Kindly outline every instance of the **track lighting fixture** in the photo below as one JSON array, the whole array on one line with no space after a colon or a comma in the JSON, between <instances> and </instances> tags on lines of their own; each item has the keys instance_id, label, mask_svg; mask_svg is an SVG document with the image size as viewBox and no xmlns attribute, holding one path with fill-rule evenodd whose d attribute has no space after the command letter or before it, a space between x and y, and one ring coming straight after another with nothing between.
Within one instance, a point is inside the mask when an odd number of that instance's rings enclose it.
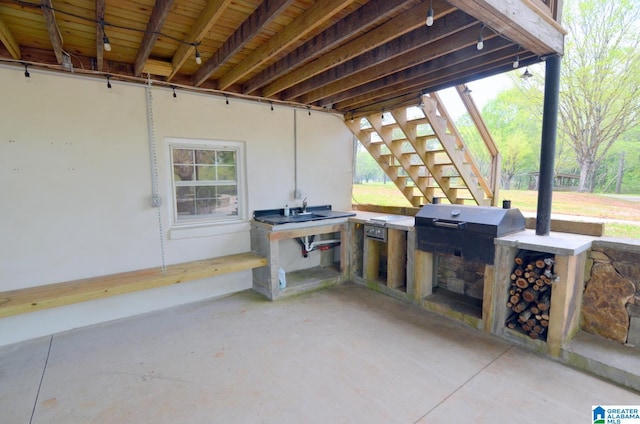
<instances>
[{"instance_id":1,"label":"track lighting fixture","mask_svg":"<svg viewBox=\"0 0 640 424\"><path fill-rule=\"evenodd\" d=\"M199 51L197 45L195 47L195 60L196 64L200 65L202 63L202 59Z\"/></svg>"},{"instance_id":2,"label":"track lighting fixture","mask_svg":"<svg viewBox=\"0 0 640 424\"><path fill-rule=\"evenodd\" d=\"M484 24L481 28L479 36L477 40L477 42L476 47L478 51L483 50L484 46L484 41L483 34Z\"/></svg>"},{"instance_id":3,"label":"track lighting fixture","mask_svg":"<svg viewBox=\"0 0 640 424\"><path fill-rule=\"evenodd\" d=\"M520 77L525 80L530 78L534 75L528 71L528 66L525 70L525 71Z\"/></svg>"},{"instance_id":4,"label":"track lighting fixture","mask_svg":"<svg viewBox=\"0 0 640 424\"><path fill-rule=\"evenodd\" d=\"M107 88L110 89L112 88L112 86L110 82L110 75L108 75L106 76L107 80Z\"/></svg>"},{"instance_id":5,"label":"track lighting fixture","mask_svg":"<svg viewBox=\"0 0 640 424\"><path fill-rule=\"evenodd\" d=\"M28 66L29 65L25 64L25 69L24 74L25 78L30 78L30 74L28 70Z\"/></svg>"},{"instance_id":6,"label":"track lighting fixture","mask_svg":"<svg viewBox=\"0 0 640 424\"><path fill-rule=\"evenodd\" d=\"M427 15L426 22L426 26L430 27L433 25L434 21L434 11L432 5L432 0L430 0L430 6Z\"/></svg>"}]
</instances>

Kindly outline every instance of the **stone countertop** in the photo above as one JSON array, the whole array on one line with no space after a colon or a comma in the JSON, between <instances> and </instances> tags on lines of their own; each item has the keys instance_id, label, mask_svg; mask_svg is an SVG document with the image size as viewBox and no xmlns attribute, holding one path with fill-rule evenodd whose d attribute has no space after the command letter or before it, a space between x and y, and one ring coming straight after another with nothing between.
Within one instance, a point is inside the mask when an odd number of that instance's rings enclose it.
<instances>
[{"instance_id":1,"label":"stone countertop","mask_svg":"<svg viewBox=\"0 0 640 424\"><path fill-rule=\"evenodd\" d=\"M387 228L402 230L407 231L413 231L414 227L415 220L413 216L393 215L398 217L403 217L388 222L386 225ZM364 211L352 210L356 215L349 218L350 222L361 224L366 224L371 219L379 217L392 215L387 213L373 212Z\"/></svg>"},{"instance_id":2,"label":"stone countertop","mask_svg":"<svg viewBox=\"0 0 640 424\"><path fill-rule=\"evenodd\" d=\"M250 221L252 226L274 232L281 231L285 231L303 229L315 227L320 227L329 225L340 224L348 222L351 217L340 217L338 218L332 218L319 220L315 220L303 222L295 222L275 225L261 222L254 220Z\"/></svg>"},{"instance_id":3,"label":"stone countertop","mask_svg":"<svg viewBox=\"0 0 640 424\"><path fill-rule=\"evenodd\" d=\"M591 247L593 241L598 239L598 237L564 233L552 232L546 236L540 236L536 235L534 230L526 230L506 235L495 240L495 245L504 245L518 248L555 254L565 256L573 256L587 250Z\"/></svg>"},{"instance_id":4,"label":"stone countertop","mask_svg":"<svg viewBox=\"0 0 640 424\"><path fill-rule=\"evenodd\" d=\"M343 217L304 222L298 222L274 225L252 220L250 224L271 231L282 231L298 229L302 229L349 222L364 224L373 218L391 215L383 213L352 210L347 212L355 213L355 216ZM413 231L414 223L414 217L408 216L402 216L403 218L392 221L387 224L387 228L396 229L406 231Z\"/></svg>"}]
</instances>

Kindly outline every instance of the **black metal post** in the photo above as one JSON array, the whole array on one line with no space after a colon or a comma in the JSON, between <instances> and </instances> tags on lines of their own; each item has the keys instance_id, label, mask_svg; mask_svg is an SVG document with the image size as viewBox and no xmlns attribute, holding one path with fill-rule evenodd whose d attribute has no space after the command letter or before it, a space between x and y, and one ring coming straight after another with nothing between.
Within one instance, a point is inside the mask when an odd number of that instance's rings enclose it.
<instances>
[{"instance_id":1,"label":"black metal post","mask_svg":"<svg viewBox=\"0 0 640 424\"><path fill-rule=\"evenodd\" d=\"M549 235L550 231L553 185L555 156L559 100L561 57L557 55L546 58L546 66L544 102L541 146L540 169L538 187L538 196L536 230L536 235Z\"/></svg>"}]
</instances>

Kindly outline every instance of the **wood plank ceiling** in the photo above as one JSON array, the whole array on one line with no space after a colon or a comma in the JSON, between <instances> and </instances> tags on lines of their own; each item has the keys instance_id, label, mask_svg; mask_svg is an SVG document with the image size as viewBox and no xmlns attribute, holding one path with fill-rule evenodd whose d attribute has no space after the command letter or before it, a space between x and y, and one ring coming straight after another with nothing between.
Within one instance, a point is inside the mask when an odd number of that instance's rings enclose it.
<instances>
[{"instance_id":1,"label":"wood plank ceiling","mask_svg":"<svg viewBox=\"0 0 640 424\"><path fill-rule=\"evenodd\" d=\"M510 70L517 56L520 68L541 60L549 54L562 54L564 33L557 21L560 0L255 0L0 0L0 62L101 76L142 81L149 75L156 83L187 89L201 89L230 96L246 96L311 107L332 109L346 115L357 116L416 103L421 94ZM430 9L435 20L431 27L424 24ZM483 37L484 49L477 49L478 37Z\"/></svg>"}]
</instances>

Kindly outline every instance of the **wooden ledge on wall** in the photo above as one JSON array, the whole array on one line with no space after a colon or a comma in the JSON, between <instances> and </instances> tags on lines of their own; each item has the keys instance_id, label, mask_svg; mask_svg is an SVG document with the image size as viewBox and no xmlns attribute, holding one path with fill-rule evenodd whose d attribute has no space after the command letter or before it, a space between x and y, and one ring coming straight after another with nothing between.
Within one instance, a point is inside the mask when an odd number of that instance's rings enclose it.
<instances>
[{"instance_id":1,"label":"wooden ledge on wall","mask_svg":"<svg viewBox=\"0 0 640 424\"><path fill-rule=\"evenodd\" d=\"M267 259L253 252L242 253L166 266L166 272L162 272L161 267L108 275L0 292L0 318L30 312L128 293L165 286L261 267L267 265Z\"/></svg>"}]
</instances>

